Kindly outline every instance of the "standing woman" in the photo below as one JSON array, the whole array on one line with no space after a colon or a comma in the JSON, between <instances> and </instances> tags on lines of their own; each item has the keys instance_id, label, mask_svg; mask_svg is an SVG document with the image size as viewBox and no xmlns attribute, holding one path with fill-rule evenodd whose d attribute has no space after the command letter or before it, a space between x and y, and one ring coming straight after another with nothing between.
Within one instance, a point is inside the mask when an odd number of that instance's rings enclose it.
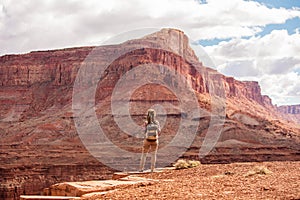
<instances>
[{"instance_id":1,"label":"standing woman","mask_svg":"<svg viewBox=\"0 0 300 200\"><path fill-rule=\"evenodd\" d=\"M156 120L155 119L156 114L154 110L153 109L149 109L147 112L147 120L145 123L145 138L143 144L143 148L140 165L140 172L143 172L147 154L150 150L151 156L151 172L153 172L155 168L156 158L156 156L158 148L158 134L159 136L161 130L160 127L159 122Z\"/></svg>"}]
</instances>

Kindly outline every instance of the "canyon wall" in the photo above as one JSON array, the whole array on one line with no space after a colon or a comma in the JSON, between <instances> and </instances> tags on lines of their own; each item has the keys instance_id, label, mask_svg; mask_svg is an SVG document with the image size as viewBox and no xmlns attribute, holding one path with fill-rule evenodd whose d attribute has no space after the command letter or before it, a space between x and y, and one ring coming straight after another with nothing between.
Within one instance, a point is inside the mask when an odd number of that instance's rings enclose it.
<instances>
[{"instance_id":1,"label":"canyon wall","mask_svg":"<svg viewBox=\"0 0 300 200\"><path fill-rule=\"evenodd\" d=\"M184 83L190 85L198 98L198 102L204 114L194 119L200 121L196 137L192 145L182 157L199 159L199 150L210 125L212 92L222 100L226 102L225 120L222 133L213 152L200 160L204 163L213 162L217 163L230 162L276 160L299 160L299 128L293 124L286 124L268 96L262 95L259 83L250 81L238 81L231 77L227 77L210 68L203 66L188 43L188 38L182 31L171 29L164 29L140 39L131 40L121 44L96 47L83 47L58 50L32 52L27 54L19 55L7 55L0 57L0 146L1 178L0 197L4 199L17 199L20 194L38 194L41 187L46 187L56 182L101 179L111 175L115 170L107 167L93 157L81 142L74 123L75 116L72 109L72 98L75 80L89 83L95 76L94 71L100 67L107 66L99 80L95 98L95 109L99 122L112 140L121 147L134 151L140 151L140 145L143 139L136 139L127 135L119 129L113 118L110 103L112 92L118 81L124 74L134 68L147 64L153 64L157 67L165 66L184 77ZM142 122L146 110L157 103L166 104L172 104L174 108L168 113L160 143L162 146L168 143L176 133L182 114L180 110L178 97L167 88L149 84L137 90L132 97L131 113L138 124ZM160 73L164 74L168 83L175 87L181 87L162 67ZM78 76L78 70L91 64L91 69L86 71L85 80ZM102 151L109 151L103 148L98 147ZM151 95L153 91L157 91L155 95ZM217 84L211 85L215 80Z\"/></svg>"},{"instance_id":2,"label":"canyon wall","mask_svg":"<svg viewBox=\"0 0 300 200\"><path fill-rule=\"evenodd\" d=\"M294 115L300 114L300 105L287 105L285 106L279 106L278 109L281 113L288 114L296 114Z\"/></svg>"},{"instance_id":3,"label":"canyon wall","mask_svg":"<svg viewBox=\"0 0 300 200\"><path fill-rule=\"evenodd\" d=\"M283 116L286 117L287 120L291 120L297 122L299 125L300 123L300 105L283 105L285 106L280 106L277 108L280 113L282 113Z\"/></svg>"}]
</instances>

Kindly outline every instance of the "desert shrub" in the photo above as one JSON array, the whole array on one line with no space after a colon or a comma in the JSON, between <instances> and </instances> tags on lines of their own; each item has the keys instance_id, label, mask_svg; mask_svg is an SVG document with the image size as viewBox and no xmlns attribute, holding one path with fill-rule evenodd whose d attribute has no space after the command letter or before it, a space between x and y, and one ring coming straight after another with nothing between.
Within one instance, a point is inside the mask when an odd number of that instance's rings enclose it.
<instances>
[{"instance_id":1,"label":"desert shrub","mask_svg":"<svg viewBox=\"0 0 300 200\"><path fill-rule=\"evenodd\" d=\"M180 159L173 165L175 168L176 169L185 169L199 166L200 164L200 162L199 161L189 160Z\"/></svg>"},{"instance_id":2,"label":"desert shrub","mask_svg":"<svg viewBox=\"0 0 300 200\"><path fill-rule=\"evenodd\" d=\"M184 169L188 168L189 164L184 160L183 159L179 159L173 166L176 168L174 169Z\"/></svg>"},{"instance_id":3,"label":"desert shrub","mask_svg":"<svg viewBox=\"0 0 300 200\"><path fill-rule=\"evenodd\" d=\"M245 176L261 175L267 175L272 173L272 171L271 171L265 167L263 166L257 166L252 170L248 171Z\"/></svg>"},{"instance_id":4,"label":"desert shrub","mask_svg":"<svg viewBox=\"0 0 300 200\"><path fill-rule=\"evenodd\" d=\"M200 165L200 161L190 160L186 162L190 163L189 164L189 166L190 168L199 166Z\"/></svg>"}]
</instances>

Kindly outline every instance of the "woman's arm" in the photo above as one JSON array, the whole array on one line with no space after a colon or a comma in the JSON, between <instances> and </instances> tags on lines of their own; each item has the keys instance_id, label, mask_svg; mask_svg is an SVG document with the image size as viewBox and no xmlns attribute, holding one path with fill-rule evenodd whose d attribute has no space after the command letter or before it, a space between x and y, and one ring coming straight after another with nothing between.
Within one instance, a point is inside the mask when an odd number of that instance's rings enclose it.
<instances>
[{"instance_id":1,"label":"woman's arm","mask_svg":"<svg viewBox=\"0 0 300 200\"><path fill-rule=\"evenodd\" d=\"M160 137L161 129L160 125L158 121L155 121L155 122L158 127L158 134Z\"/></svg>"}]
</instances>

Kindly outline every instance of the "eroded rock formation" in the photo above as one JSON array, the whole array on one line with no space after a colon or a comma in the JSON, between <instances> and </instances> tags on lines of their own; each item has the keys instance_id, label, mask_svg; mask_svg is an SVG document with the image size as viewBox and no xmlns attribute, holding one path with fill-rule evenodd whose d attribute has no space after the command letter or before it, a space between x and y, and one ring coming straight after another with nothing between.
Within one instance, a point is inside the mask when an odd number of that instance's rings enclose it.
<instances>
[{"instance_id":1,"label":"eroded rock formation","mask_svg":"<svg viewBox=\"0 0 300 200\"><path fill-rule=\"evenodd\" d=\"M191 87L197 98L198 103L201 109L200 115L192 118L199 121L196 136L191 146L187 148L183 157L199 159L199 150L208 131L214 110L213 106L220 101L225 102L224 122L222 126L222 133L211 153L200 159L204 163L225 163L238 161L299 160L299 142L300 130L297 124L285 121L277 109L272 103L270 98L261 94L260 87L257 82L246 82L238 81L231 77L227 77L212 69L204 67L189 45L187 36L181 31L172 29L164 29L140 39L131 40L121 44L97 47L86 47L34 52L22 55L8 55L0 57L0 127L1 141L0 174L1 180L0 197L6 199L18 199L20 194L37 194L44 188L57 182L108 178L114 170L97 161L86 149L78 136L74 121L75 116L72 107L72 97L74 90L74 84L77 80L81 85L75 92L87 92L90 84L97 81L97 86L95 94L95 104L91 109L96 111L99 123L106 134L117 146L133 152L139 152L142 139L129 136L117 125L112 114L111 103L113 92L119 80L130 71L145 65L153 65L153 77L163 74L164 81L171 86L180 90L184 90L183 83ZM163 147L169 143L176 134L181 118L190 113L182 113L180 107L181 100L170 88L149 82L135 90L130 99L130 114L135 122L139 125L143 124L145 111L153 105L159 104L165 108L165 119L159 146ZM138 71L129 78L126 87L137 81L136 77L146 76L143 71ZM85 71L84 77L77 77L80 68L91 67ZM104 152L110 150L99 145L99 150ZM178 74L182 77L181 82L173 78ZM104 71L97 71L99 67L106 66ZM167 69L173 71L175 75L171 76ZM213 102L212 94L218 96ZM132 168L136 167L139 163L133 163ZM119 94L121 100L125 94Z\"/></svg>"}]
</instances>

